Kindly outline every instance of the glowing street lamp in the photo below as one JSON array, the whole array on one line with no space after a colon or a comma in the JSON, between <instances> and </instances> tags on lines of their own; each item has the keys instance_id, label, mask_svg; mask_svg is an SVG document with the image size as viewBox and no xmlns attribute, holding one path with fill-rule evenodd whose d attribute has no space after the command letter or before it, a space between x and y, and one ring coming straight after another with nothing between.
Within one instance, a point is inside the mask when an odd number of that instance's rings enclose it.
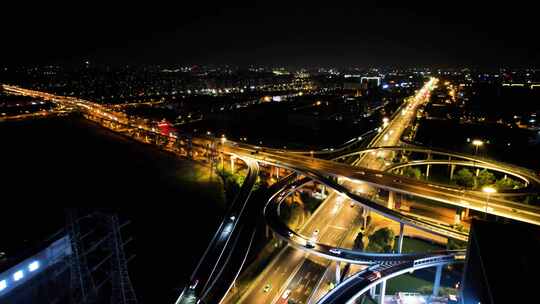
<instances>
[{"instance_id":1,"label":"glowing street lamp","mask_svg":"<svg viewBox=\"0 0 540 304\"><path fill-rule=\"evenodd\" d=\"M484 142L482 140L476 139L472 141L472 143L475 147L475 154L476 156L479 147L482 146L483 146Z\"/></svg>"},{"instance_id":2,"label":"glowing street lamp","mask_svg":"<svg viewBox=\"0 0 540 304\"><path fill-rule=\"evenodd\" d=\"M498 191L495 188L488 186L484 187L483 186L482 190L484 193L493 194L491 193L495 193Z\"/></svg>"},{"instance_id":3,"label":"glowing street lamp","mask_svg":"<svg viewBox=\"0 0 540 304\"><path fill-rule=\"evenodd\" d=\"M482 188L482 191L487 194L486 204L485 211L485 216L487 216L488 209L488 205L490 197L491 194L496 193L497 193L497 191L494 187L486 186Z\"/></svg>"}]
</instances>

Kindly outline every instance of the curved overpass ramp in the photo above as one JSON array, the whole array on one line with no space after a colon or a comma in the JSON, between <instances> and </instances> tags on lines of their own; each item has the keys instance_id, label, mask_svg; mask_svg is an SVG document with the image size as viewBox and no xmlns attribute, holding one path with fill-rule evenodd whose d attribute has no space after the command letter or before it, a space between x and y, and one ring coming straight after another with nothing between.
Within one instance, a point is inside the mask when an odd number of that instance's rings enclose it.
<instances>
[{"instance_id":1,"label":"curved overpass ramp","mask_svg":"<svg viewBox=\"0 0 540 304\"><path fill-rule=\"evenodd\" d=\"M246 223L246 217L243 216L247 206L259 172L259 167L256 161L245 159L245 161L248 166L248 174L239 192L233 201L211 241L190 278L190 286L184 289L176 302L177 304L186 303L191 303L190 299L198 299L208 295L209 291L215 289L216 283L219 279L225 268L227 267L234 252L238 257L239 253L234 250L240 244L244 244L242 248L246 255L249 249L253 235ZM214 292L213 296L217 296Z\"/></svg>"},{"instance_id":2,"label":"curved overpass ramp","mask_svg":"<svg viewBox=\"0 0 540 304\"><path fill-rule=\"evenodd\" d=\"M401 262L393 264L379 264L358 273L348 278L338 285L319 300L317 304L332 304L355 303L356 299L364 294L373 287L382 282L397 276L413 271L425 268L445 265L455 263L459 263L464 261L464 256L460 253L447 253L414 260Z\"/></svg>"}]
</instances>

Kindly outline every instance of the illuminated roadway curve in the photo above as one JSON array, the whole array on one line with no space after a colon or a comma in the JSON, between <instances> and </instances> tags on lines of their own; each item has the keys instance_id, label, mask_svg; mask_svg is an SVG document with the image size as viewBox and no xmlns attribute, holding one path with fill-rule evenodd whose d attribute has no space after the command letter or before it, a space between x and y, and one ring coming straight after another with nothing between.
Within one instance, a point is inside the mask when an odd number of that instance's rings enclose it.
<instances>
[{"instance_id":1,"label":"illuminated roadway curve","mask_svg":"<svg viewBox=\"0 0 540 304\"><path fill-rule=\"evenodd\" d=\"M404 194L420 197L450 205L467 208L533 224L540 225L540 217L539 208L518 203L494 196L489 199L489 207L486 211L486 194L475 191L466 191L427 183L423 181L387 173L379 170L351 166L346 164L300 155L291 155L284 152L280 153L267 152L263 149L244 144L227 142L223 148L225 152L241 157L251 158L261 162L285 168L327 184L331 187L339 190L357 202L363 198L349 192L350 190L330 180L326 177L343 177L353 181L361 181L373 187ZM396 216L403 217L400 213L377 204L365 202L366 206L390 215L397 212Z\"/></svg>"},{"instance_id":2,"label":"illuminated roadway curve","mask_svg":"<svg viewBox=\"0 0 540 304\"><path fill-rule=\"evenodd\" d=\"M222 268L226 267L232 253L239 240L239 237L244 228L243 215L249 200L259 172L259 167L256 161L246 159L245 162L248 166L248 172L246 177L238 194L229 208L213 238L194 271L191 277L189 290L199 297L213 288L221 273L223 273ZM185 294L188 290L184 290L180 296L176 303L182 303ZM246 254L249 248L245 248Z\"/></svg>"},{"instance_id":3,"label":"illuminated roadway curve","mask_svg":"<svg viewBox=\"0 0 540 304\"><path fill-rule=\"evenodd\" d=\"M348 165L320 159L299 154L266 150L257 146L227 141L222 150L226 153L290 169L296 172L319 172L327 176L340 177L345 177L351 180L363 181L372 186L394 192L416 196L452 205L475 210L524 222L540 225L540 214L537 208L520 204L516 204L494 195L490 198L489 208L486 208L486 195L482 193L473 193L430 184L425 182L366 168L356 168ZM67 106L75 107L84 112L96 115L147 133L172 140L177 139L154 132L139 125L133 125L129 118L123 117L123 113L112 112L102 105L72 97L66 97L4 85L5 90L25 95L42 97ZM201 137L197 139L201 146L212 144L215 139L208 137ZM357 155L359 151L343 156Z\"/></svg>"},{"instance_id":4,"label":"illuminated roadway curve","mask_svg":"<svg viewBox=\"0 0 540 304\"><path fill-rule=\"evenodd\" d=\"M463 262L465 257L460 253L448 253L412 260L386 264L378 264L357 273L349 277L327 293L316 303L321 304L331 304L335 303L340 304L351 304L356 303L356 299L364 294L370 289L383 281L390 279L394 277L420 269ZM373 276L374 272L380 274L379 276Z\"/></svg>"},{"instance_id":5,"label":"illuminated roadway curve","mask_svg":"<svg viewBox=\"0 0 540 304\"><path fill-rule=\"evenodd\" d=\"M464 162L468 162L479 168L491 169L518 177L527 184L532 186L537 191L540 187L540 179L533 171L514 165L483 158L455 152L438 149L407 145L408 146L383 146L373 147L340 155L334 158L333 160L337 160L347 158L353 156L359 156L361 157L370 153L376 154L382 152L389 151L423 153L431 156L432 157L424 160L414 160L409 162L413 164L415 162L425 162L434 161L441 162L440 164L452 164L452 161L457 159ZM392 165L393 168L388 167L384 171L390 171L405 164L400 163ZM448 157L448 160L433 158L434 155ZM445 160L448 163L443 163Z\"/></svg>"},{"instance_id":6,"label":"illuminated roadway curve","mask_svg":"<svg viewBox=\"0 0 540 304\"><path fill-rule=\"evenodd\" d=\"M329 259L355 264L371 264L381 262L388 262L407 261L425 257L435 254L448 254L448 251L425 253L397 254L395 253L370 253L327 245L313 241L310 237L304 236L290 229L279 217L279 206L283 200L310 180L308 177L300 180L285 184L270 198L264 208L264 215L268 225L277 236L287 242L292 246L301 250ZM422 223L406 216L393 214L389 215L387 211L383 211L383 215L405 223L433 234L441 235L447 237L453 237L462 240L467 240L467 234L461 232L459 234L453 230L447 230L443 227L439 227L428 222ZM369 199L360 197L353 194L350 198L354 201L360 203L363 207L367 204L379 205L374 202L369 202ZM328 187L335 187L335 184L328 183ZM455 251L463 254L463 251Z\"/></svg>"},{"instance_id":7,"label":"illuminated roadway curve","mask_svg":"<svg viewBox=\"0 0 540 304\"><path fill-rule=\"evenodd\" d=\"M382 171L365 168L358 168L348 165L292 153L265 150L259 147L227 141L222 148L222 152L242 158L247 162L260 162L286 168L331 187L349 198L373 211L400 222L435 234L443 233L450 237L461 239L467 238L461 233L447 229L441 232L440 227L414 219L353 193L348 189L328 177L344 177L352 181L362 181L373 187L429 199L456 206L473 209L538 225L540 224L540 215L535 210L522 206L509 205L508 201L494 196L490 202L491 209L484 209L486 197L482 194L466 192L433 185L420 181L387 173ZM461 255L461 253L435 253L434 256L427 257L402 255L397 261L389 255L371 256L371 262L389 260L394 260L393 267L402 267L385 274L383 278L405 272L427 260L434 259L446 264L451 259ZM118 118L102 106L75 98L65 97L60 97L45 93L48 98L52 98L59 102L65 102L84 111L100 115L104 118L120 122L122 117ZM346 258L336 256L328 253L333 248L326 248L321 244L316 244L315 251L304 247L303 249L337 260L355 261L366 260L366 257L355 256L355 251L345 252ZM204 288L216 281L211 278L223 264L219 262L224 251L209 249L208 251L216 252L219 258L212 257L211 269L209 277L204 284ZM343 303L343 299L351 300L350 293L340 298L333 292L346 291L346 280L331 292L324 297L322 301L331 297L337 297L327 303ZM358 281L351 290L357 295L376 282L366 284L359 274L350 278ZM10 87L14 91L24 94L38 94L33 91ZM198 142L208 144L213 142L214 138L199 138ZM295 245L295 237L302 238L293 234L284 236ZM126 123L133 128L142 129L141 126L129 125L129 119ZM172 138L144 130L156 136ZM224 227L219 229L217 235L224 231ZM428 263L422 263L427 267L434 266ZM239 218L243 208L239 208ZM199 266L196 272L201 271ZM210 248L215 246L211 244Z\"/></svg>"}]
</instances>

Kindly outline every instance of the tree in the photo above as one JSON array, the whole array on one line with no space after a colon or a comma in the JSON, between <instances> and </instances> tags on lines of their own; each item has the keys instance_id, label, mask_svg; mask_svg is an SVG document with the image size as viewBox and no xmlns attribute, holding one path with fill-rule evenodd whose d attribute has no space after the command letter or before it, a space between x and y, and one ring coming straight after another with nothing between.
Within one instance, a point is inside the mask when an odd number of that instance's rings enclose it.
<instances>
[{"instance_id":1,"label":"tree","mask_svg":"<svg viewBox=\"0 0 540 304\"><path fill-rule=\"evenodd\" d=\"M300 194L300 198L304 205L306 209L307 210L312 213L317 209L322 202L324 200L317 199L312 196L307 192L301 192Z\"/></svg>"},{"instance_id":2,"label":"tree","mask_svg":"<svg viewBox=\"0 0 540 304\"><path fill-rule=\"evenodd\" d=\"M495 187L500 190L508 190L522 188L524 185L518 181L514 180L510 178L503 178L501 179L500 179L495 182Z\"/></svg>"},{"instance_id":3,"label":"tree","mask_svg":"<svg viewBox=\"0 0 540 304\"><path fill-rule=\"evenodd\" d=\"M420 169L411 167L406 167L404 171L404 175L411 178L420 179L421 177L421 173Z\"/></svg>"},{"instance_id":4,"label":"tree","mask_svg":"<svg viewBox=\"0 0 540 304\"><path fill-rule=\"evenodd\" d=\"M524 204L539 205L540 201L540 195L536 195L532 194L533 195L527 195L523 201Z\"/></svg>"},{"instance_id":5,"label":"tree","mask_svg":"<svg viewBox=\"0 0 540 304\"><path fill-rule=\"evenodd\" d=\"M449 287L443 287L442 285L439 289L439 291L438 296L445 297L445 296L454 295L457 293L457 290L453 288ZM418 288L417 291L418 292L422 294L431 294L433 290L433 286L431 285L425 285Z\"/></svg>"},{"instance_id":6,"label":"tree","mask_svg":"<svg viewBox=\"0 0 540 304\"><path fill-rule=\"evenodd\" d=\"M394 246L395 236L394 232L390 228L385 227L380 229L376 231L371 235L369 237L368 251L373 252L391 252Z\"/></svg>"},{"instance_id":7,"label":"tree","mask_svg":"<svg viewBox=\"0 0 540 304\"><path fill-rule=\"evenodd\" d=\"M477 187L481 187L494 184L495 180L495 178L494 174L490 172L486 169L484 169L480 171L476 179L477 179Z\"/></svg>"},{"instance_id":8,"label":"tree","mask_svg":"<svg viewBox=\"0 0 540 304\"><path fill-rule=\"evenodd\" d=\"M447 242L447 249L450 250L466 249L467 247L467 242L450 238L449 238Z\"/></svg>"},{"instance_id":9,"label":"tree","mask_svg":"<svg viewBox=\"0 0 540 304\"><path fill-rule=\"evenodd\" d=\"M457 184L461 186L466 187L472 188L473 187L475 182L474 177L471 171L465 168L462 168L456 173L455 178Z\"/></svg>"}]
</instances>

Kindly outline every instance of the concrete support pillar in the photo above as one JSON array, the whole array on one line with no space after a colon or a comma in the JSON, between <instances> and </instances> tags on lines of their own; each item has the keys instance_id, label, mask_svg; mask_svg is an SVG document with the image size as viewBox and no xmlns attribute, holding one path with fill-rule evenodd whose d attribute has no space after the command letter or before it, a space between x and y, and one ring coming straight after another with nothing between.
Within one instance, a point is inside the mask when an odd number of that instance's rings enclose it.
<instances>
[{"instance_id":1,"label":"concrete support pillar","mask_svg":"<svg viewBox=\"0 0 540 304\"><path fill-rule=\"evenodd\" d=\"M478 167L476 170L475 176L478 177L479 175L480 170Z\"/></svg>"},{"instance_id":2,"label":"concrete support pillar","mask_svg":"<svg viewBox=\"0 0 540 304\"><path fill-rule=\"evenodd\" d=\"M426 171L426 179L429 179L430 170L430 166L428 163ZM428 153L427 158L427 160L431 160L431 153Z\"/></svg>"},{"instance_id":3,"label":"concrete support pillar","mask_svg":"<svg viewBox=\"0 0 540 304\"><path fill-rule=\"evenodd\" d=\"M321 184L321 194L323 198L325 194L325 185Z\"/></svg>"},{"instance_id":4,"label":"concrete support pillar","mask_svg":"<svg viewBox=\"0 0 540 304\"><path fill-rule=\"evenodd\" d=\"M377 285L373 285L375 286L371 287L369 293L370 291L370 295L373 299L375 297L376 293L376 289Z\"/></svg>"},{"instance_id":5,"label":"concrete support pillar","mask_svg":"<svg viewBox=\"0 0 540 304\"><path fill-rule=\"evenodd\" d=\"M456 224L456 225L461 223L461 221L463 214L463 210L457 209L456 212L454 219L454 224Z\"/></svg>"},{"instance_id":6,"label":"concrete support pillar","mask_svg":"<svg viewBox=\"0 0 540 304\"><path fill-rule=\"evenodd\" d=\"M454 173L455 169L456 166L452 164L450 170L450 178L452 181Z\"/></svg>"},{"instance_id":7,"label":"concrete support pillar","mask_svg":"<svg viewBox=\"0 0 540 304\"><path fill-rule=\"evenodd\" d=\"M442 265L438 265L440 266L436 266L436 273L433 288L433 296L438 296L440 286L440 282L442 273Z\"/></svg>"},{"instance_id":8,"label":"concrete support pillar","mask_svg":"<svg viewBox=\"0 0 540 304\"><path fill-rule=\"evenodd\" d=\"M389 195L387 204L387 208L392 209L396 208L395 207L395 192L393 191L389 191Z\"/></svg>"},{"instance_id":9,"label":"concrete support pillar","mask_svg":"<svg viewBox=\"0 0 540 304\"><path fill-rule=\"evenodd\" d=\"M469 217L469 213L470 209L468 208L466 208L460 211L458 211L460 216L459 215L460 221L465 220Z\"/></svg>"},{"instance_id":10,"label":"concrete support pillar","mask_svg":"<svg viewBox=\"0 0 540 304\"><path fill-rule=\"evenodd\" d=\"M380 284L380 292L379 299L378 303L380 304L384 304L385 293L386 287L386 280L383 280Z\"/></svg>"},{"instance_id":11,"label":"concrete support pillar","mask_svg":"<svg viewBox=\"0 0 540 304\"><path fill-rule=\"evenodd\" d=\"M235 157L231 156L230 160L231 166L231 171L233 174L235 169L234 168L235 161Z\"/></svg>"},{"instance_id":12,"label":"concrete support pillar","mask_svg":"<svg viewBox=\"0 0 540 304\"><path fill-rule=\"evenodd\" d=\"M402 253L403 240L404 234L404 223L400 223L400 231L398 241L398 253Z\"/></svg>"},{"instance_id":13,"label":"concrete support pillar","mask_svg":"<svg viewBox=\"0 0 540 304\"><path fill-rule=\"evenodd\" d=\"M276 179L279 180L279 167L275 167L276 175Z\"/></svg>"},{"instance_id":14,"label":"concrete support pillar","mask_svg":"<svg viewBox=\"0 0 540 304\"><path fill-rule=\"evenodd\" d=\"M367 224L367 217L369 214L369 210L366 206L362 207L362 229L364 229L365 231Z\"/></svg>"},{"instance_id":15,"label":"concrete support pillar","mask_svg":"<svg viewBox=\"0 0 540 304\"><path fill-rule=\"evenodd\" d=\"M341 266L339 261L336 261L335 278L335 285L338 285L341 281Z\"/></svg>"}]
</instances>

